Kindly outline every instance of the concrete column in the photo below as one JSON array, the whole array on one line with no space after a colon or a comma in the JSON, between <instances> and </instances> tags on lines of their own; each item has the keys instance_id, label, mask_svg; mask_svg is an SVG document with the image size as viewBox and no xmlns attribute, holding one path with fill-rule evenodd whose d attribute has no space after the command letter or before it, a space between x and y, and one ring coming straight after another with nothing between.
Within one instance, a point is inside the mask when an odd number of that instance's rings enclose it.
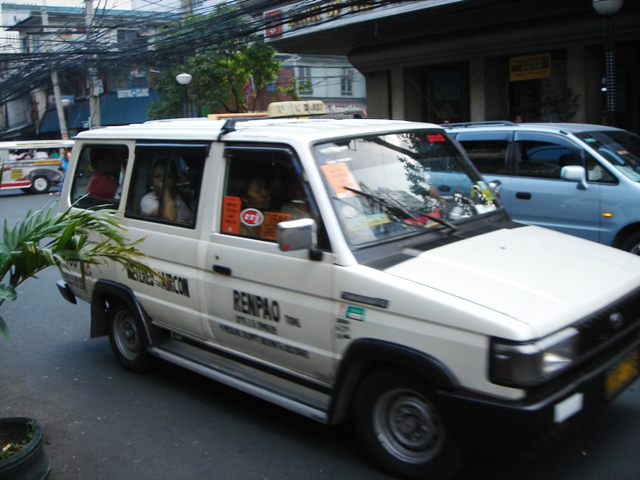
<instances>
[{"instance_id":1,"label":"concrete column","mask_svg":"<svg viewBox=\"0 0 640 480\"><path fill-rule=\"evenodd\" d=\"M426 101L426 96L422 90L423 81L422 74L423 69L420 67L407 67L404 71L404 102L405 120L422 122L427 121L427 115L424 110L424 105Z\"/></svg>"},{"instance_id":2,"label":"concrete column","mask_svg":"<svg viewBox=\"0 0 640 480\"><path fill-rule=\"evenodd\" d=\"M367 110L369 118L374 118L383 119L390 118L391 114L390 109L390 99L389 70L382 70L365 74L366 86Z\"/></svg>"},{"instance_id":3,"label":"concrete column","mask_svg":"<svg viewBox=\"0 0 640 480\"><path fill-rule=\"evenodd\" d=\"M404 77L404 69L401 67L395 67L390 70L391 92L391 119L400 120L405 119L405 100Z\"/></svg>"},{"instance_id":4,"label":"concrete column","mask_svg":"<svg viewBox=\"0 0 640 480\"><path fill-rule=\"evenodd\" d=\"M566 47L567 61L567 87L571 89L573 96L579 96L579 106L575 115L570 121L574 123L586 123L586 101L587 97L586 86L585 57L585 49L583 45L577 44L571 44Z\"/></svg>"},{"instance_id":5,"label":"concrete column","mask_svg":"<svg viewBox=\"0 0 640 480\"><path fill-rule=\"evenodd\" d=\"M482 121L486 120L486 104L485 100L486 96L485 87L485 61L484 57L480 55L476 55L471 58L469 62L469 68L470 116L470 121Z\"/></svg>"},{"instance_id":6,"label":"concrete column","mask_svg":"<svg viewBox=\"0 0 640 480\"><path fill-rule=\"evenodd\" d=\"M485 58L484 63L485 66L484 71L484 97L489 101L485 101L484 116L479 118L483 120L508 120L508 95L509 83L502 80L504 75L503 70L507 68L504 59L491 57L493 58ZM471 118L475 118L473 113Z\"/></svg>"}]
</instances>

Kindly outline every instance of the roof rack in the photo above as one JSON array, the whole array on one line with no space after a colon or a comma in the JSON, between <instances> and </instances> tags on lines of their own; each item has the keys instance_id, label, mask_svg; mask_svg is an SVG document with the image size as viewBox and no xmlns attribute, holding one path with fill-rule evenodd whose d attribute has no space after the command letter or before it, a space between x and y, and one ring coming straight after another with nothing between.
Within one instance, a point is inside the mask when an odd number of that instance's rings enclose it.
<instances>
[{"instance_id":1,"label":"roof rack","mask_svg":"<svg viewBox=\"0 0 640 480\"><path fill-rule=\"evenodd\" d=\"M262 112L238 114L211 114L207 117L212 120L221 119L225 118L226 120L221 129L218 138L219 139L226 134L235 131L235 127L236 123L250 120L272 118L304 118L314 115L326 115L327 111L324 103L319 100L311 100L307 101L296 101L274 102L268 105L266 113Z\"/></svg>"},{"instance_id":2,"label":"roof rack","mask_svg":"<svg viewBox=\"0 0 640 480\"><path fill-rule=\"evenodd\" d=\"M514 126L518 124L510 121L500 120L496 120L494 121L482 121L470 122L452 123L440 124L441 126L446 128L455 127L464 127L485 126L491 125L502 126Z\"/></svg>"}]
</instances>

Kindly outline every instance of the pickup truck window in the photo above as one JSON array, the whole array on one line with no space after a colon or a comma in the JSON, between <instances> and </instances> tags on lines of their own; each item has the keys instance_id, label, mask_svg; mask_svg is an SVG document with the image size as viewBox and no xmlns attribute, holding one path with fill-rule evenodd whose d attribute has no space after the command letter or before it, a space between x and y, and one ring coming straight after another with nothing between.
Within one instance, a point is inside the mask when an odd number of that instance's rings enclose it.
<instances>
[{"instance_id":1,"label":"pickup truck window","mask_svg":"<svg viewBox=\"0 0 640 480\"><path fill-rule=\"evenodd\" d=\"M427 229L455 229L455 223L494 211L498 205L488 187L461 152L443 132L438 130L397 132L385 135L347 139L315 145L315 156L320 169L324 175L338 217L341 221L345 234L352 245L358 246L391 240L402 236L419 234Z\"/></svg>"}]
</instances>

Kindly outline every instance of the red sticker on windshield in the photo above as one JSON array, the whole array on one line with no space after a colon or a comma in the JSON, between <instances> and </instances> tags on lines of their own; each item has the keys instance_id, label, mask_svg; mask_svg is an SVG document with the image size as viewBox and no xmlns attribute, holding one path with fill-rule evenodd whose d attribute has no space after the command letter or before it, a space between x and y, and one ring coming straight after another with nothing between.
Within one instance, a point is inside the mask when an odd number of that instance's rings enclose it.
<instances>
[{"instance_id":1,"label":"red sticker on windshield","mask_svg":"<svg viewBox=\"0 0 640 480\"><path fill-rule=\"evenodd\" d=\"M260 226L264 220L264 216L262 212L253 208L249 208L242 211L240 215L241 222L246 225L250 227Z\"/></svg>"}]
</instances>

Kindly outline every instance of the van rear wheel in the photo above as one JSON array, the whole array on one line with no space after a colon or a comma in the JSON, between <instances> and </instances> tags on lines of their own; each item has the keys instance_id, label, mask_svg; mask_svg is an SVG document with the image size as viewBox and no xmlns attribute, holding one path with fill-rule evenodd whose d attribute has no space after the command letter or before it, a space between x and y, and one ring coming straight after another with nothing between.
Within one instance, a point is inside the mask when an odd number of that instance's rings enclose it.
<instances>
[{"instance_id":1,"label":"van rear wheel","mask_svg":"<svg viewBox=\"0 0 640 480\"><path fill-rule=\"evenodd\" d=\"M395 368L385 368L369 375L363 382L357 394L355 419L359 436L372 461L385 471L393 475L409 479L423 478L444 480L451 477L463 464L464 455L455 442L452 433L437 407L432 400L432 393L425 385L425 381Z\"/></svg>"},{"instance_id":2,"label":"van rear wheel","mask_svg":"<svg viewBox=\"0 0 640 480\"><path fill-rule=\"evenodd\" d=\"M129 308L122 303L118 302L112 302L107 311L108 331L110 342L115 355L122 366L129 370L141 373L149 371L154 365L157 359L147 349L142 322L138 317L131 312Z\"/></svg>"}]
</instances>

